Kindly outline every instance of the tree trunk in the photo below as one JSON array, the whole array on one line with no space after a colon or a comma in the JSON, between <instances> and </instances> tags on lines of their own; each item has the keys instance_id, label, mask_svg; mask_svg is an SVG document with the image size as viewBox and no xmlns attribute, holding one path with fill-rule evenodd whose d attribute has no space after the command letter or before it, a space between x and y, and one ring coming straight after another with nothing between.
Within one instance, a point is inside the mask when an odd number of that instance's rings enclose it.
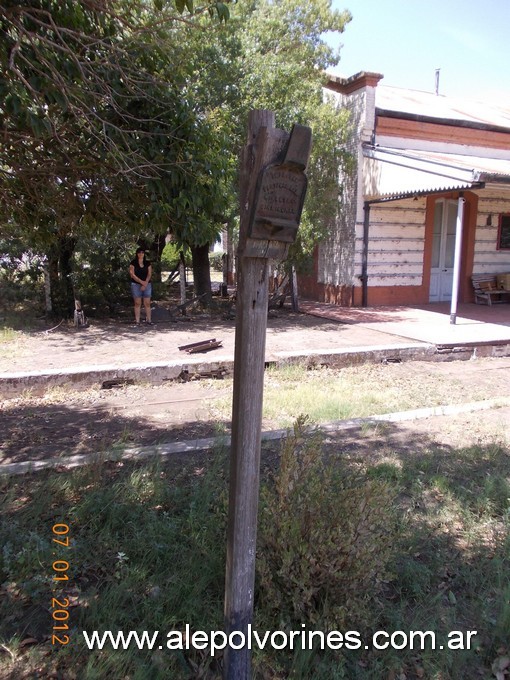
<instances>
[{"instance_id":1,"label":"tree trunk","mask_svg":"<svg viewBox=\"0 0 510 680\"><path fill-rule=\"evenodd\" d=\"M73 316L75 307L74 298L74 290L71 276L72 274L72 267L71 263L72 257L76 243L76 239L69 237L60 237L54 247L48 255L48 268L50 284L51 306L54 314L66 318Z\"/></svg>"},{"instance_id":2,"label":"tree trunk","mask_svg":"<svg viewBox=\"0 0 510 680\"><path fill-rule=\"evenodd\" d=\"M72 277L72 258L76 244L76 239L71 237L64 237L59 240L60 253L59 262L59 267L61 280L64 309L68 316L73 316L75 307L75 292Z\"/></svg>"},{"instance_id":3,"label":"tree trunk","mask_svg":"<svg viewBox=\"0 0 510 680\"><path fill-rule=\"evenodd\" d=\"M52 311L51 292L51 282L49 268L47 263L43 268L44 282L45 306L45 311L47 315L51 315L53 310Z\"/></svg>"},{"instance_id":4,"label":"tree trunk","mask_svg":"<svg viewBox=\"0 0 510 680\"><path fill-rule=\"evenodd\" d=\"M292 308L295 313L299 312L298 287L297 280L297 276L295 266L291 265L289 273L290 292Z\"/></svg>"},{"instance_id":5,"label":"tree trunk","mask_svg":"<svg viewBox=\"0 0 510 680\"><path fill-rule=\"evenodd\" d=\"M235 285L236 283L237 262L236 255L236 240L234 234L234 226L232 220L228 225L227 234L228 232L227 245L228 266L227 283L230 285Z\"/></svg>"},{"instance_id":6,"label":"tree trunk","mask_svg":"<svg viewBox=\"0 0 510 680\"><path fill-rule=\"evenodd\" d=\"M209 257L208 258L209 248L209 244L201 246L191 246L193 276L194 282L194 294L196 297L204 295L201 301L204 305L209 306L212 300Z\"/></svg>"},{"instance_id":7,"label":"tree trunk","mask_svg":"<svg viewBox=\"0 0 510 680\"><path fill-rule=\"evenodd\" d=\"M166 244L166 234L156 234L154 238L149 249L151 257L151 261L153 266L153 281L157 282L161 282L161 256L164 248Z\"/></svg>"},{"instance_id":8,"label":"tree trunk","mask_svg":"<svg viewBox=\"0 0 510 680\"><path fill-rule=\"evenodd\" d=\"M186 267L184 255L182 250L179 255L180 259L179 264L179 274L180 296L180 304L183 305L186 301Z\"/></svg>"},{"instance_id":9,"label":"tree trunk","mask_svg":"<svg viewBox=\"0 0 510 680\"><path fill-rule=\"evenodd\" d=\"M49 283L50 303L49 305L52 315L57 315L60 313L60 309L55 307L58 305L59 295L59 280L58 257L58 253L55 246L48 254L48 262L47 267Z\"/></svg>"}]
</instances>

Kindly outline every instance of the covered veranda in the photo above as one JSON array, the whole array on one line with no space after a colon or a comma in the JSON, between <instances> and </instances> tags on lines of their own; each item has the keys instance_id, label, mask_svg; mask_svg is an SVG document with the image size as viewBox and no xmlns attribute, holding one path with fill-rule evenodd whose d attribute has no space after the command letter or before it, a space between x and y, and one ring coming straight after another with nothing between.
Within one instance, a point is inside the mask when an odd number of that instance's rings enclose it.
<instances>
[{"instance_id":1,"label":"covered veranda","mask_svg":"<svg viewBox=\"0 0 510 680\"><path fill-rule=\"evenodd\" d=\"M382 340L383 334L402 337L418 342L452 346L459 345L479 345L510 346L510 303L504 303L491 306L471 303L458 303L456 324L450 324L451 302L442 302L416 306L378 306L362 308L358 307L341 307L336 305L304 300L300 300L300 311L349 325L356 325L371 331L380 331Z\"/></svg>"}]
</instances>

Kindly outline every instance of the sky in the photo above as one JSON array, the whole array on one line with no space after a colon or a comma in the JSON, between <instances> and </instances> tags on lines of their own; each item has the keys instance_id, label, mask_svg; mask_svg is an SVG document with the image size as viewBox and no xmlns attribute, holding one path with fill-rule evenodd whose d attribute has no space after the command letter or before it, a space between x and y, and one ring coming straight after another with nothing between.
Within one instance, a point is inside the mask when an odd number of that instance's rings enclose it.
<instances>
[{"instance_id":1,"label":"sky","mask_svg":"<svg viewBox=\"0 0 510 680\"><path fill-rule=\"evenodd\" d=\"M381 84L431 92L435 91L437 69L439 69L439 94L497 103L510 103L510 0L332 0L333 8L341 10L348 9L353 17L340 36L327 39L334 47L342 43L340 64L330 72L343 76L350 76L363 70L384 74Z\"/></svg>"}]
</instances>

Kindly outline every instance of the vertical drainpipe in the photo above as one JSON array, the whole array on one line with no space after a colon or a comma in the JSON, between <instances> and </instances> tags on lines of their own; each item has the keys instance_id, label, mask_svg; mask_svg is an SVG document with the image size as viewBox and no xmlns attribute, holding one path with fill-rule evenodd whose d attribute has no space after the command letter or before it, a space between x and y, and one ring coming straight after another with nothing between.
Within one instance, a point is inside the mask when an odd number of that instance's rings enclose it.
<instances>
[{"instance_id":1,"label":"vertical drainpipe","mask_svg":"<svg viewBox=\"0 0 510 680\"><path fill-rule=\"evenodd\" d=\"M461 256L462 238L462 229L464 208L465 200L461 192L458 201L456 225L455 248L454 255L453 280L452 285L452 292L450 316L450 324L456 324L457 306L460 275Z\"/></svg>"},{"instance_id":2,"label":"vertical drainpipe","mask_svg":"<svg viewBox=\"0 0 510 680\"><path fill-rule=\"evenodd\" d=\"M368 307L368 258L369 236L370 210L370 203L365 200L364 205L363 241L362 262L362 271L361 275L362 289L362 307Z\"/></svg>"}]
</instances>

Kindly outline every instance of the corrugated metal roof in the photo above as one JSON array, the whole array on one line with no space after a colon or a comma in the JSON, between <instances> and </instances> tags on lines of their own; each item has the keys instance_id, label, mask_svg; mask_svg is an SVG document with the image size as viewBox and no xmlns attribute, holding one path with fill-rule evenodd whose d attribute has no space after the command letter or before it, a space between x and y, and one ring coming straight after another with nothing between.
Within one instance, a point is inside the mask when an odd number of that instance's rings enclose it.
<instances>
[{"instance_id":1,"label":"corrugated metal roof","mask_svg":"<svg viewBox=\"0 0 510 680\"><path fill-rule=\"evenodd\" d=\"M449 97L432 93L405 89L379 84L375 90L376 109L423 117L485 125L510 129L510 106L496 106L490 103L461 98Z\"/></svg>"},{"instance_id":2,"label":"corrugated metal roof","mask_svg":"<svg viewBox=\"0 0 510 680\"><path fill-rule=\"evenodd\" d=\"M484 157L411 150L365 145L363 149L364 158L363 179L365 199L392 198L464 189L482 186L484 182L495 181L510 184L510 160L495 159Z\"/></svg>"},{"instance_id":3,"label":"corrugated metal roof","mask_svg":"<svg viewBox=\"0 0 510 680\"><path fill-rule=\"evenodd\" d=\"M409 158L416 158L420 160L426 160L432 163L442 164L452 168L468 170L472 173L475 180L487 181L488 179L493 177L510 178L510 152L508 159L498 159L479 156L452 154L428 151L404 151Z\"/></svg>"}]
</instances>

